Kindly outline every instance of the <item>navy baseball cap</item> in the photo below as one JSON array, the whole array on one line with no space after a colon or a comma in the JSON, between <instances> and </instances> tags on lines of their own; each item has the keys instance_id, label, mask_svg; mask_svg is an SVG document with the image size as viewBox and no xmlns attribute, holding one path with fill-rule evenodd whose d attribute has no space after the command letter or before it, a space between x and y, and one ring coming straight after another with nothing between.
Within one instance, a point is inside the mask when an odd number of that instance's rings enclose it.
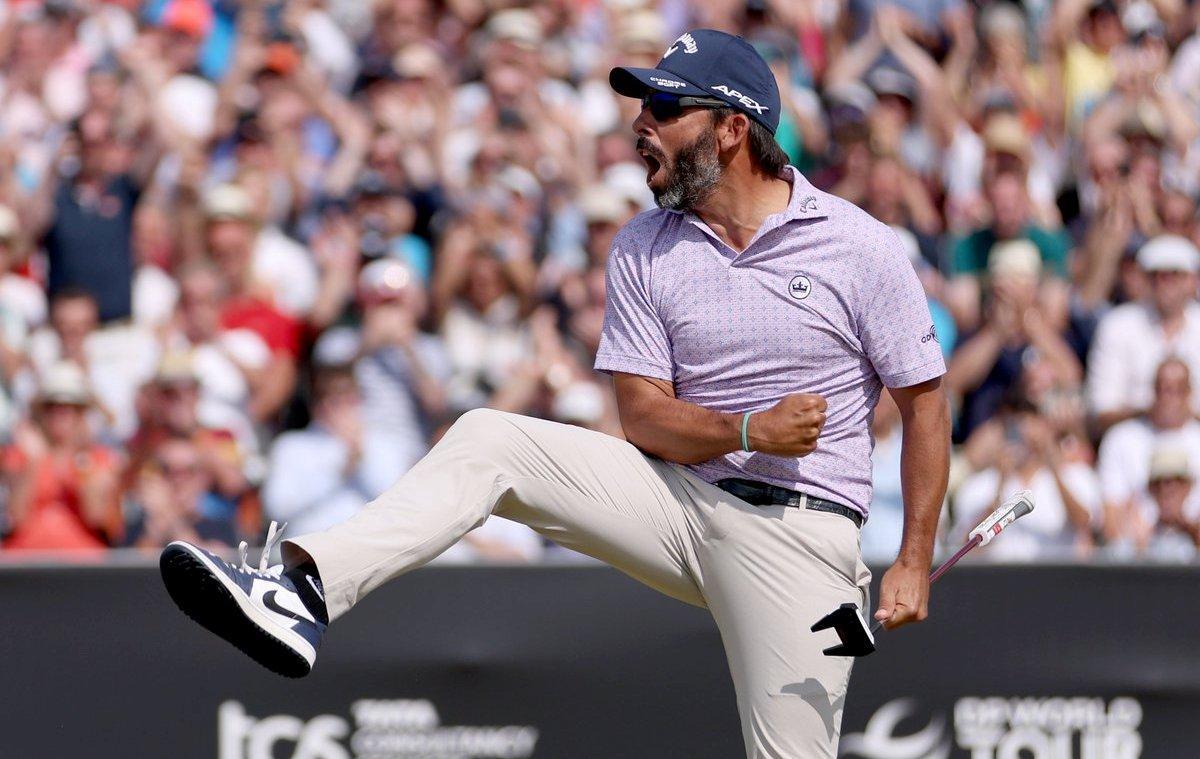
<instances>
[{"instance_id":1,"label":"navy baseball cap","mask_svg":"<svg viewBox=\"0 0 1200 759\"><path fill-rule=\"evenodd\" d=\"M722 100L764 126L774 135L780 119L780 96L774 75L766 63L749 43L740 37L709 29L698 29L683 34L668 49L655 68L616 67L609 74L610 85L620 95L639 98L652 91L695 97L712 97Z\"/></svg>"}]
</instances>

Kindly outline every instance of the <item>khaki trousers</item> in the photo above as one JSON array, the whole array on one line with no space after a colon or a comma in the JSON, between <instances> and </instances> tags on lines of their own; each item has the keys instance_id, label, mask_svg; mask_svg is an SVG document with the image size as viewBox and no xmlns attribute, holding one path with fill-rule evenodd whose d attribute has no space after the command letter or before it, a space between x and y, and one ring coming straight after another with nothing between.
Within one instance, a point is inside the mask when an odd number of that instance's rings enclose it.
<instances>
[{"instance_id":1,"label":"khaki trousers","mask_svg":"<svg viewBox=\"0 0 1200 759\"><path fill-rule=\"evenodd\" d=\"M846 601L866 607L870 573L860 559L858 528L845 516L782 506L755 507L698 478L679 466L648 457L625 441L577 427L480 408L464 415L429 453L385 493L347 521L327 531L284 542L285 559L297 558L296 545L312 556L322 577L331 620L346 612L367 593L396 576L427 563L493 514L524 523L553 541L606 562L667 595L710 610L722 637L734 683L748 758L804 759L835 756L852 658L823 656L822 649L838 641L834 632L810 633L811 624Z\"/></svg>"}]
</instances>

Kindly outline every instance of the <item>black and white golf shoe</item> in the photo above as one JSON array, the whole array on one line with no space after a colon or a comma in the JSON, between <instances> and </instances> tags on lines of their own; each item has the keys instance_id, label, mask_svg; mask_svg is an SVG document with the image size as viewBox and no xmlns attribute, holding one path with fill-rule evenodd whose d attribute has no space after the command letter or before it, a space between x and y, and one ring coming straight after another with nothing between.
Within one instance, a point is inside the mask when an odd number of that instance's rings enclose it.
<instances>
[{"instance_id":1,"label":"black and white golf shoe","mask_svg":"<svg viewBox=\"0 0 1200 759\"><path fill-rule=\"evenodd\" d=\"M267 669L284 676L298 678L310 672L327 625L318 620L302 601L291 579L283 574L283 564L267 567L269 553L282 538L282 531L272 522L258 568L248 566L246 542L239 545L241 566L235 566L208 551L183 541L171 542L160 555L160 568L165 586L174 603L191 619L231 643Z\"/></svg>"}]
</instances>

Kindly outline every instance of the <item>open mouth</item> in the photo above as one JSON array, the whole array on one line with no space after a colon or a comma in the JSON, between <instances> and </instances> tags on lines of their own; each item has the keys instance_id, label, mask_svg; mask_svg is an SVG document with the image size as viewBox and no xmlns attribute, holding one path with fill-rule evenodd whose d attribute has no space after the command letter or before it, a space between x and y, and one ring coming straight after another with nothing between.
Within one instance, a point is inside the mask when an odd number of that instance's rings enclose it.
<instances>
[{"instance_id":1,"label":"open mouth","mask_svg":"<svg viewBox=\"0 0 1200 759\"><path fill-rule=\"evenodd\" d=\"M647 167L647 182L650 182L657 173L661 167L661 163L655 155L645 150L639 151L639 153Z\"/></svg>"}]
</instances>

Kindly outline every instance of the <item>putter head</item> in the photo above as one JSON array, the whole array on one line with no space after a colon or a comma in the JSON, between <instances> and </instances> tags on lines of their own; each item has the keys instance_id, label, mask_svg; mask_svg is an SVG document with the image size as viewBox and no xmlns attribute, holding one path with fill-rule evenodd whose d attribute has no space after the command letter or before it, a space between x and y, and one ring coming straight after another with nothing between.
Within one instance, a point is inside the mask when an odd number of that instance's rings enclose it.
<instances>
[{"instance_id":1,"label":"putter head","mask_svg":"<svg viewBox=\"0 0 1200 759\"><path fill-rule=\"evenodd\" d=\"M867 656L876 650L874 638L868 625L857 605L853 603L844 603L837 609L818 620L811 628L812 632L833 628L841 641L841 644L826 648L823 652L826 656L851 656L856 657Z\"/></svg>"}]
</instances>

